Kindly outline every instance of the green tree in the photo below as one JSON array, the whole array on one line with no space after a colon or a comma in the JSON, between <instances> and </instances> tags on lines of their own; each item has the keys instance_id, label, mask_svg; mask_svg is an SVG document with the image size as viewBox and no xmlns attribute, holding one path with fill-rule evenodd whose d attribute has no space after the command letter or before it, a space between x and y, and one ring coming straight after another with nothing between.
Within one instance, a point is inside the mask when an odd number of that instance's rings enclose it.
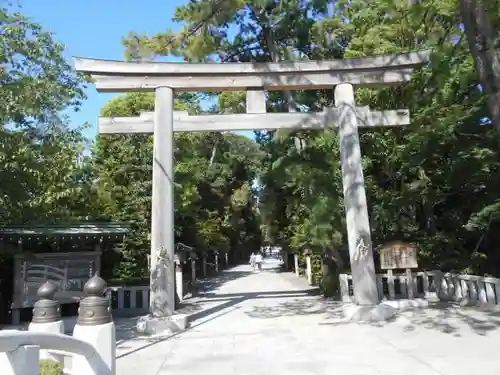
<instances>
[{"instance_id":1,"label":"green tree","mask_svg":"<svg viewBox=\"0 0 500 375\"><path fill-rule=\"evenodd\" d=\"M0 7L0 37L2 41L0 52L0 202L3 223L39 223L70 220L86 215L85 203L91 191L89 161L82 153L87 145L80 127L70 130L61 111L68 109L77 110L84 98L83 89L85 81L74 72L63 56L63 46L39 25L13 9Z\"/></svg>"},{"instance_id":2,"label":"green tree","mask_svg":"<svg viewBox=\"0 0 500 375\"><path fill-rule=\"evenodd\" d=\"M252 241L260 241L254 237L258 230L258 224L241 218L252 216L253 198L251 184L256 174L260 155L257 145L246 137L230 134L208 133L175 133L175 226L176 240L197 248L227 251L233 250L231 255L244 249ZM133 227L133 233L129 235L121 252L121 260L114 271L117 277L137 277L146 273L146 262L149 246L151 195L152 135L130 135L110 135L98 137L94 153L99 178L98 189L103 214L110 219L130 222ZM109 102L102 110L102 116L137 116L143 111L151 111L155 107L153 94L134 93L121 96ZM201 113L199 95L183 93L178 95L175 101L175 110L184 110L193 115Z\"/></svg>"},{"instance_id":3,"label":"green tree","mask_svg":"<svg viewBox=\"0 0 500 375\"><path fill-rule=\"evenodd\" d=\"M0 8L0 38L2 42L0 53L0 120L2 125L13 124L23 126L60 122L60 112L69 107L78 108L84 98L83 89L84 82L80 76L75 73L63 55L64 46L53 38L52 34L44 30L42 26L32 21L21 13L14 11L10 8Z\"/></svg>"},{"instance_id":4,"label":"green tree","mask_svg":"<svg viewBox=\"0 0 500 375\"><path fill-rule=\"evenodd\" d=\"M312 60L364 56L431 49L433 53L430 64L415 74L412 81L399 87L376 90L360 89L356 91L357 103L377 109L411 108L412 125L406 129L373 129L361 132L364 169L374 244L378 245L393 239L404 239L419 242L421 267L499 274L498 229L498 135L492 127L480 125L488 113L485 98L480 89L470 50L462 30L459 3L440 0L417 2L380 0L375 2L363 0L328 2L323 0L307 2L298 1L274 2L263 0L216 2L201 0L178 8L174 19L186 26L179 34L168 31L150 37L132 34L124 41L130 57L174 55L184 57L186 61L243 62L259 62L279 59ZM312 243L318 251L322 246L329 245L345 251L346 244L337 134L332 131L302 131L298 132L264 132L256 135L264 156L259 174L261 227L267 240L297 249L305 242ZM316 111L333 104L333 89L291 93L301 110ZM219 109L224 112L240 112L244 110L242 93L225 93L219 96ZM290 100L283 93L269 93L268 111L283 111ZM499 22L498 12L492 15L493 25Z\"/></svg>"}]
</instances>

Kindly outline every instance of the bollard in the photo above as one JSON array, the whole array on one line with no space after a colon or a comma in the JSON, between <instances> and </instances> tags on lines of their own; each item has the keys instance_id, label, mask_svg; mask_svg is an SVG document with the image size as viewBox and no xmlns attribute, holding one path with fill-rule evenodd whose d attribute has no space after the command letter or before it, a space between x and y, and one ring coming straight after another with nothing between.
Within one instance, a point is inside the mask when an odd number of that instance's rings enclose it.
<instances>
[{"instance_id":1,"label":"bollard","mask_svg":"<svg viewBox=\"0 0 500 375\"><path fill-rule=\"evenodd\" d=\"M294 269L296 276L300 276L299 267L299 255L295 253L294 256Z\"/></svg>"},{"instance_id":2,"label":"bollard","mask_svg":"<svg viewBox=\"0 0 500 375\"><path fill-rule=\"evenodd\" d=\"M183 300L184 295L183 284L183 270L184 256L184 252L176 254L175 261L175 281L177 297L179 301L179 302Z\"/></svg>"},{"instance_id":3,"label":"bollard","mask_svg":"<svg viewBox=\"0 0 500 375\"><path fill-rule=\"evenodd\" d=\"M313 281L312 266L311 257L308 253L308 255L306 255L306 274L307 280L309 285L313 285Z\"/></svg>"},{"instance_id":4,"label":"bollard","mask_svg":"<svg viewBox=\"0 0 500 375\"><path fill-rule=\"evenodd\" d=\"M220 272L219 271L219 254L218 250L215 250L214 253L215 270L216 273Z\"/></svg>"},{"instance_id":5,"label":"bollard","mask_svg":"<svg viewBox=\"0 0 500 375\"><path fill-rule=\"evenodd\" d=\"M202 254L202 267L203 277L206 278L208 274L207 269L207 257L208 255L206 251L203 251Z\"/></svg>"},{"instance_id":6,"label":"bollard","mask_svg":"<svg viewBox=\"0 0 500 375\"><path fill-rule=\"evenodd\" d=\"M191 276L192 288L191 292L193 296L196 292L196 260L198 259L197 254L193 251L190 252L191 268Z\"/></svg>"},{"instance_id":7,"label":"bollard","mask_svg":"<svg viewBox=\"0 0 500 375\"><path fill-rule=\"evenodd\" d=\"M446 281L444 277L444 273L441 271L435 271L433 278L434 289L436 293L436 296L441 300L445 299L446 295L445 291L447 287Z\"/></svg>"},{"instance_id":8,"label":"bollard","mask_svg":"<svg viewBox=\"0 0 500 375\"><path fill-rule=\"evenodd\" d=\"M64 334L65 330L64 323L61 317L60 310L60 303L54 299L58 287L53 283L49 281L45 281L37 290L38 301L34 303L32 322L29 325L28 330L34 332L54 333L59 334ZM40 358L53 360L63 364L64 360L64 356L50 353L48 351L41 349L40 352Z\"/></svg>"},{"instance_id":9,"label":"bollard","mask_svg":"<svg viewBox=\"0 0 500 375\"><path fill-rule=\"evenodd\" d=\"M106 282L96 275L87 281L84 287L84 295L87 296L80 301L80 306L78 310L78 318L77 323L74 329L73 336L90 344L94 347L100 358L92 358L92 364L84 357L78 356L74 356L72 362L72 375L87 375L92 374L96 375L110 373L114 375L116 372L116 330L112 319L110 301L105 295L107 288Z\"/></svg>"}]
</instances>

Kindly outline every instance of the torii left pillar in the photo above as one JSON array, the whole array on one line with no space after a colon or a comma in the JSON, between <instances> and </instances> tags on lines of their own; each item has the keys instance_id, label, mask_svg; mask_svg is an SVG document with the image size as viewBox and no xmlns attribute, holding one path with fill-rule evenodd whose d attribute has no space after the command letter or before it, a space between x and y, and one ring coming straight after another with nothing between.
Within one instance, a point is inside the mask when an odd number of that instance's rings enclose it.
<instances>
[{"instance_id":1,"label":"torii left pillar","mask_svg":"<svg viewBox=\"0 0 500 375\"><path fill-rule=\"evenodd\" d=\"M174 102L174 92L172 88L166 87L160 87L156 89L155 104L153 141L152 190L151 246L150 260L150 315L137 320L137 330L142 333L157 334L169 331L177 331L185 329L187 325L187 317L182 315L174 315L176 290L175 283L175 271L176 265L175 260L174 221L174 171L173 148L174 120L173 116Z\"/></svg>"},{"instance_id":2,"label":"torii left pillar","mask_svg":"<svg viewBox=\"0 0 500 375\"><path fill-rule=\"evenodd\" d=\"M150 301L150 314L155 317L167 317L172 315L175 309L175 279L174 202L174 178L173 149L174 121L173 117L174 101L174 89L167 87L158 87L156 91L155 102L152 177L152 207L151 230Z\"/></svg>"}]
</instances>

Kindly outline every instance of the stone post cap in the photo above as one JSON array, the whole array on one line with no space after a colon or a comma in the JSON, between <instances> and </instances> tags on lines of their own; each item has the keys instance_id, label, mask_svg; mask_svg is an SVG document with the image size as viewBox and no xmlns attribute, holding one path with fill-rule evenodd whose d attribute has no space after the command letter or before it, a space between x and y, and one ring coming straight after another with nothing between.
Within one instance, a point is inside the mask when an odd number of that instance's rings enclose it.
<instances>
[{"instance_id":1,"label":"stone post cap","mask_svg":"<svg viewBox=\"0 0 500 375\"><path fill-rule=\"evenodd\" d=\"M56 322L61 320L59 301L54 300L58 288L54 282L47 281L39 287L37 291L37 296L41 299L33 304L33 315L32 322L40 324L45 323L51 323Z\"/></svg>"},{"instance_id":2,"label":"stone post cap","mask_svg":"<svg viewBox=\"0 0 500 375\"><path fill-rule=\"evenodd\" d=\"M183 250L181 250L175 253L175 260L176 264L180 265L181 264L186 262L187 255L185 251Z\"/></svg>"},{"instance_id":3,"label":"stone post cap","mask_svg":"<svg viewBox=\"0 0 500 375\"><path fill-rule=\"evenodd\" d=\"M41 285L38 289L37 291L37 295L42 301L42 299L49 300L54 300L55 295L57 291L57 287L54 283L50 281L47 281Z\"/></svg>"},{"instance_id":4,"label":"stone post cap","mask_svg":"<svg viewBox=\"0 0 500 375\"><path fill-rule=\"evenodd\" d=\"M101 297L106 293L107 289L107 284L102 278L97 275L94 275L93 277L88 280L85 284L83 289L85 296L91 297L89 296Z\"/></svg>"},{"instance_id":5,"label":"stone post cap","mask_svg":"<svg viewBox=\"0 0 500 375\"><path fill-rule=\"evenodd\" d=\"M110 323L112 321L110 301L105 295L107 288L107 283L102 278L97 275L95 275L86 282L83 289L85 297L80 302L80 306L78 310L78 318L77 325L94 326Z\"/></svg>"},{"instance_id":6,"label":"stone post cap","mask_svg":"<svg viewBox=\"0 0 500 375\"><path fill-rule=\"evenodd\" d=\"M335 86L334 93L334 98L336 108L342 104L350 103L348 104L354 104L354 92L353 85L349 83L343 83Z\"/></svg>"}]
</instances>

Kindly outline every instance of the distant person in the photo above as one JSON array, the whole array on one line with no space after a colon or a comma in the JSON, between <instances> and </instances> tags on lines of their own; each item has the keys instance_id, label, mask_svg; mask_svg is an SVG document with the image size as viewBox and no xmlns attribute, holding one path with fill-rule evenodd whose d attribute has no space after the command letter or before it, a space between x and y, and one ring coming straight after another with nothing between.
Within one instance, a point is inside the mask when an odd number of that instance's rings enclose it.
<instances>
[{"instance_id":1,"label":"distant person","mask_svg":"<svg viewBox=\"0 0 500 375\"><path fill-rule=\"evenodd\" d=\"M256 263L255 265L256 256L255 252L251 252L253 253L251 254L249 262L253 270L255 270L255 267Z\"/></svg>"},{"instance_id":2,"label":"distant person","mask_svg":"<svg viewBox=\"0 0 500 375\"><path fill-rule=\"evenodd\" d=\"M256 254L255 257L254 261L259 271L262 271L262 267L263 259L262 255L260 252Z\"/></svg>"}]
</instances>

